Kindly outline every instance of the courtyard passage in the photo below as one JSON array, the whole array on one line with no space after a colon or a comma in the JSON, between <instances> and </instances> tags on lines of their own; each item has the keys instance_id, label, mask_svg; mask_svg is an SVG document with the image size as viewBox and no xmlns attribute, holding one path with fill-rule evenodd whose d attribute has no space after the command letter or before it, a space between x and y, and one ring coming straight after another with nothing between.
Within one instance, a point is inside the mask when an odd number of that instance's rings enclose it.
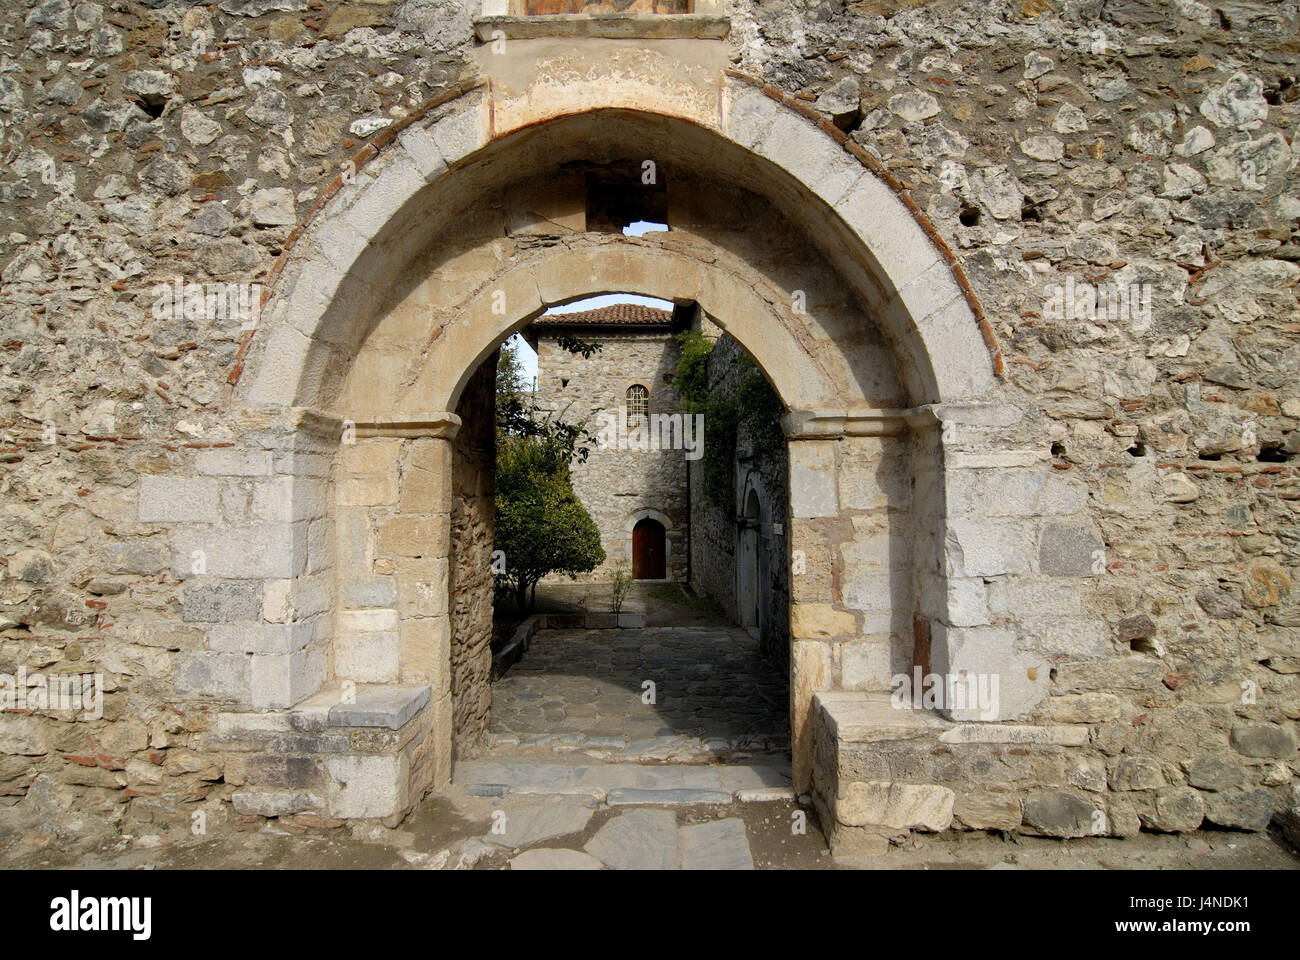
<instances>
[{"instance_id":1,"label":"courtyard passage","mask_svg":"<svg viewBox=\"0 0 1300 960\"><path fill-rule=\"evenodd\" d=\"M512 753L579 753L594 759L639 763L746 762L751 759L785 760L789 750L787 677L761 658L757 641L736 627L714 625L607 629L538 631L527 653L494 685L490 722L494 756Z\"/></svg>"}]
</instances>

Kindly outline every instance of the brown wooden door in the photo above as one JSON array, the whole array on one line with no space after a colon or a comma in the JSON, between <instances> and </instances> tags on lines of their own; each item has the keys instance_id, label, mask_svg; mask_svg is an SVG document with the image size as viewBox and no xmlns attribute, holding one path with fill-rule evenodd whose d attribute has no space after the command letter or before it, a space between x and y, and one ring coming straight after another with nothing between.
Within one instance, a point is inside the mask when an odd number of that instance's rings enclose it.
<instances>
[{"instance_id":1,"label":"brown wooden door","mask_svg":"<svg viewBox=\"0 0 1300 960\"><path fill-rule=\"evenodd\" d=\"M650 518L644 518L635 525L633 532L633 578L639 580L656 580L665 578L665 528L657 521Z\"/></svg>"}]
</instances>

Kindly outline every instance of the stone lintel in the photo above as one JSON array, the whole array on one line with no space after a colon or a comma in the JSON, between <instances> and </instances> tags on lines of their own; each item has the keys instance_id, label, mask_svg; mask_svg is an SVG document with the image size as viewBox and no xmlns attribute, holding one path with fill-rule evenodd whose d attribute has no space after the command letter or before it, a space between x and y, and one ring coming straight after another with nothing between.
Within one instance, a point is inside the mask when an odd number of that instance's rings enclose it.
<instances>
[{"instance_id":1,"label":"stone lintel","mask_svg":"<svg viewBox=\"0 0 1300 960\"><path fill-rule=\"evenodd\" d=\"M826 439L844 436L895 436L907 433L910 425L908 419L910 411L890 408L862 408L854 410L792 410L783 415L781 421L783 430L788 440L807 439Z\"/></svg>"},{"instance_id":2,"label":"stone lintel","mask_svg":"<svg viewBox=\"0 0 1300 960\"><path fill-rule=\"evenodd\" d=\"M424 437L451 440L455 437L462 423L461 418L453 413L443 411L426 414L416 418L405 420L389 420L355 421L356 437L361 438L389 437L394 438L420 438Z\"/></svg>"}]
</instances>

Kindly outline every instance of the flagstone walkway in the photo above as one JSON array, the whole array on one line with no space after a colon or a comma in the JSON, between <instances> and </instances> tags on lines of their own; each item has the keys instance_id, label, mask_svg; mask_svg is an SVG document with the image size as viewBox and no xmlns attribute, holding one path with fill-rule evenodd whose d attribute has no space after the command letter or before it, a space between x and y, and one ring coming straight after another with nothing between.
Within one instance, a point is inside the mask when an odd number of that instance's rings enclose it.
<instances>
[{"instance_id":1,"label":"flagstone walkway","mask_svg":"<svg viewBox=\"0 0 1300 960\"><path fill-rule=\"evenodd\" d=\"M627 630L550 630L537 632L526 655L494 686L490 722L493 757L530 753L577 753L593 759L638 762L740 762L762 755L782 757L788 753L788 680L760 657L757 641L738 628L694 626Z\"/></svg>"}]
</instances>

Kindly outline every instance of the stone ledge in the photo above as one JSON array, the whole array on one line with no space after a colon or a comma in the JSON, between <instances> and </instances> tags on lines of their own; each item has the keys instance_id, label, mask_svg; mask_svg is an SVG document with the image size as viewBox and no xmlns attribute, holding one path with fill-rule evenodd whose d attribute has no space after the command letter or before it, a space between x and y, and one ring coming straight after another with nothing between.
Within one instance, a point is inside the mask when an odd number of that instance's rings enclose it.
<instances>
[{"instance_id":1,"label":"stone ledge","mask_svg":"<svg viewBox=\"0 0 1300 960\"><path fill-rule=\"evenodd\" d=\"M538 628L540 617L531 616L518 626L508 644L492 655L492 669L491 678L494 682L501 679L513 664L517 662L528 649L532 637Z\"/></svg>"},{"instance_id":2,"label":"stone ledge","mask_svg":"<svg viewBox=\"0 0 1300 960\"><path fill-rule=\"evenodd\" d=\"M730 33L730 19L726 16L706 14L559 14L536 16L495 15L476 18L474 25L476 35L482 43L491 43L497 30L507 39L571 38L648 39L723 39Z\"/></svg>"},{"instance_id":3,"label":"stone ledge","mask_svg":"<svg viewBox=\"0 0 1300 960\"><path fill-rule=\"evenodd\" d=\"M404 420L380 420L358 419L352 421L357 438L402 438L409 439L429 437L450 440L454 439L461 425L461 419L453 413L440 411L427 413L417 418Z\"/></svg>"},{"instance_id":4,"label":"stone ledge","mask_svg":"<svg viewBox=\"0 0 1300 960\"><path fill-rule=\"evenodd\" d=\"M355 687L355 702L343 703L341 690L335 689L321 691L294 707L291 716L291 724L298 730L319 730L328 727L383 727L393 730L400 730L430 701L432 689L429 685L360 684Z\"/></svg>"},{"instance_id":5,"label":"stone ledge","mask_svg":"<svg viewBox=\"0 0 1300 960\"><path fill-rule=\"evenodd\" d=\"M814 695L814 707L822 715L827 732L838 742L875 742L933 737L950 729L954 725L936 714L907 707L899 710L892 703L890 694L881 692L825 691Z\"/></svg>"},{"instance_id":6,"label":"stone ledge","mask_svg":"<svg viewBox=\"0 0 1300 960\"><path fill-rule=\"evenodd\" d=\"M787 439L821 439L845 436L899 436L907 433L914 417L913 411L903 409L881 408L877 409L837 410L792 410L781 416L781 424Z\"/></svg>"}]
</instances>

